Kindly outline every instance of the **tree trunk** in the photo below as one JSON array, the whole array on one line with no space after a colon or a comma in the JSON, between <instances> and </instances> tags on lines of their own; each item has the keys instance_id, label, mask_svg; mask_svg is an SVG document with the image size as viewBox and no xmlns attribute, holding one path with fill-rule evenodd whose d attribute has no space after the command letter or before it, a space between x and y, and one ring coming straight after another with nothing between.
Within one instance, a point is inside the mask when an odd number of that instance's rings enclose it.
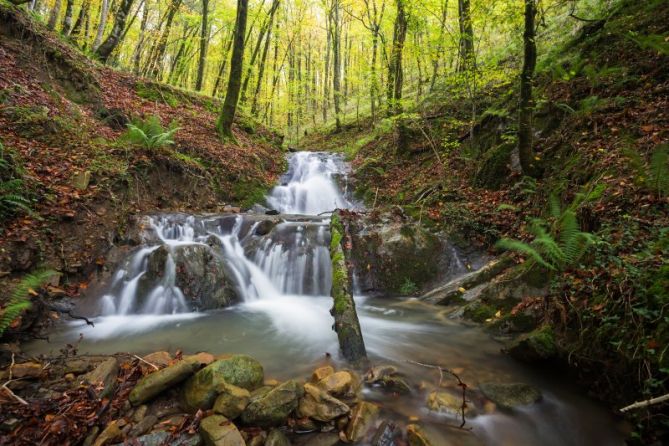
<instances>
[{"instance_id":1,"label":"tree trunk","mask_svg":"<svg viewBox=\"0 0 669 446\"><path fill-rule=\"evenodd\" d=\"M195 87L196 91L201 91L203 86L206 57L208 38L209 31L208 16L209 0L202 0L202 19L200 39L200 43L198 67L196 83Z\"/></svg>"},{"instance_id":2,"label":"tree trunk","mask_svg":"<svg viewBox=\"0 0 669 446\"><path fill-rule=\"evenodd\" d=\"M228 58L228 54L232 45L233 39L233 34L227 39L227 43L223 47L223 51L221 64L220 64L216 80L212 92L212 96L216 97L220 84L222 81L226 66Z\"/></svg>"},{"instance_id":3,"label":"tree trunk","mask_svg":"<svg viewBox=\"0 0 669 446\"><path fill-rule=\"evenodd\" d=\"M465 71L473 69L476 64L474 49L474 35L470 7L470 0L458 0L459 14L460 41L459 46L459 54L460 58L458 71Z\"/></svg>"},{"instance_id":4,"label":"tree trunk","mask_svg":"<svg viewBox=\"0 0 669 446\"><path fill-rule=\"evenodd\" d=\"M403 49L407 31L407 19L406 12L404 8L404 0L396 0L397 8L397 14L394 27L392 49L389 64L387 87L388 112L389 116L401 113L402 108L400 102L402 97L403 77L403 69L402 65Z\"/></svg>"},{"instance_id":5,"label":"tree trunk","mask_svg":"<svg viewBox=\"0 0 669 446\"><path fill-rule=\"evenodd\" d=\"M49 30L55 30L56 24L57 24L60 13L62 6L62 0L55 0L55 3L53 8L52 8L47 26Z\"/></svg>"},{"instance_id":6,"label":"tree trunk","mask_svg":"<svg viewBox=\"0 0 669 446\"><path fill-rule=\"evenodd\" d=\"M518 124L518 145L519 157L522 170L525 175L536 176L536 169L532 146L533 145L532 136L533 136L532 121L534 104L532 96L532 89L533 79L537 56L537 52L535 38L535 25L536 7L535 0L525 0L525 23L523 40L524 42L524 59L520 82L520 98Z\"/></svg>"},{"instance_id":7,"label":"tree trunk","mask_svg":"<svg viewBox=\"0 0 669 446\"><path fill-rule=\"evenodd\" d=\"M340 7L340 0L334 0L333 7L333 61L333 89L335 113L336 129L337 132L341 130L341 107L340 103L341 99L341 30L340 15L339 11Z\"/></svg>"},{"instance_id":8,"label":"tree trunk","mask_svg":"<svg viewBox=\"0 0 669 446\"><path fill-rule=\"evenodd\" d=\"M167 13L165 27L162 32L151 61L147 71L149 72L152 77L158 79L162 71L162 63L167 47L168 40L174 17L181 5L181 0L172 0Z\"/></svg>"},{"instance_id":9,"label":"tree trunk","mask_svg":"<svg viewBox=\"0 0 669 446\"><path fill-rule=\"evenodd\" d=\"M252 102L251 113L253 116L257 116L258 112L258 100L261 87L263 79L266 62L271 42L272 32L273 23L271 21L265 39L265 43L262 54L258 71L258 76ZM271 20L273 20L273 16L272 14ZM275 2L278 3L278 0Z\"/></svg>"},{"instance_id":10,"label":"tree trunk","mask_svg":"<svg viewBox=\"0 0 669 446\"><path fill-rule=\"evenodd\" d=\"M432 75L430 83L430 92L433 92L438 74L440 63L443 56L443 41L445 36L446 28L446 23L448 7L448 0L444 0L441 5L440 27L436 53L432 61L432 69L433 67Z\"/></svg>"},{"instance_id":11,"label":"tree trunk","mask_svg":"<svg viewBox=\"0 0 669 446\"><path fill-rule=\"evenodd\" d=\"M114 25L110 34L107 38L96 50L96 56L104 63L106 63L112 53L121 41L122 34L125 28L126 20L132 6L134 0L122 0L119 8L115 15Z\"/></svg>"},{"instance_id":12,"label":"tree trunk","mask_svg":"<svg viewBox=\"0 0 669 446\"><path fill-rule=\"evenodd\" d=\"M145 1L140 24L140 33L138 39L138 41L133 54L133 70L135 74L139 74L141 57L142 52L145 41L145 37L149 12L148 5L148 1Z\"/></svg>"},{"instance_id":13,"label":"tree trunk","mask_svg":"<svg viewBox=\"0 0 669 446\"><path fill-rule=\"evenodd\" d=\"M90 4L90 0L84 0L81 6L79 13L75 22L74 26L70 32L70 35L76 37L80 32L83 26L85 20L89 13Z\"/></svg>"},{"instance_id":14,"label":"tree trunk","mask_svg":"<svg viewBox=\"0 0 669 446\"><path fill-rule=\"evenodd\" d=\"M232 56L231 61L231 68L226 97L220 117L217 124L217 128L221 136L232 137L232 126L236 112L237 105L239 98L243 65L244 45L248 7L248 0L238 0L237 5L237 14L235 26L235 31Z\"/></svg>"},{"instance_id":15,"label":"tree trunk","mask_svg":"<svg viewBox=\"0 0 669 446\"><path fill-rule=\"evenodd\" d=\"M74 0L66 0L66 8L65 13L61 27L61 33L66 36L69 36L72 29L73 11L74 4Z\"/></svg>"},{"instance_id":16,"label":"tree trunk","mask_svg":"<svg viewBox=\"0 0 669 446\"><path fill-rule=\"evenodd\" d=\"M101 7L100 18L100 22L98 26L97 33L93 44L93 48L96 52L101 43L104 33L106 27L107 19L109 11L109 0L102 0ZM59 2L61 0L55 0Z\"/></svg>"}]
</instances>

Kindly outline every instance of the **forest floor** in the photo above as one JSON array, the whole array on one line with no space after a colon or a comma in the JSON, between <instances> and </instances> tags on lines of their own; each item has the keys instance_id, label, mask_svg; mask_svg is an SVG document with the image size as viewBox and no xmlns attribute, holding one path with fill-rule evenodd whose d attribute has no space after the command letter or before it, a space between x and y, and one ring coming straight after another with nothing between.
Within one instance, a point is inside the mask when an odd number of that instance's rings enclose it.
<instances>
[{"instance_id":1,"label":"forest floor","mask_svg":"<svg viewBox=\"0 0 669 446\"><path fill-rule=\"evenodd\" d=\"M657 2L644 3L628 2L607 20L586 26L581 34L560 48L556 48L539 67L537 77L534 151L543 173L536 179L523 176L513 153L515 145L517 82L512 79L484 84L474 99L478 117L471 122L472 98L455 83L438 86L434 92L424 92L420 103L400 116L344 126L342 132L313 134L300 145L311 150L344 150L352 160L357 193L370 206L398 205L423 223L447 230L457 242L479 245L497 253L493 243L504 236L531 242L530 221L540 217L552 232L558 223L550 214L551 196L557 197L562 209L575 209L582 230L594 234L597 241L582 261L550 276L546 299L530 297L517 301L513 308L502 308L494 301L479 306L474 314L493 331L521 332L527 330L498 320L531 310L534 327L548 326L554 332L562 363L568 363L577 373L588 393L618 408L633 401L667 393L669 382L669 314L669 199L666 188L669 181L669 169L652 160L661 159L669 141L669 60L666 48L651 44L655 36L666 36L669 11ZM633 413L636 433L648 441L666 437L669 427L661 406Z\"/></svg>"},{"instance_id":2,"label":"forest floor","mask_svg":"<svg viewBox=\"0 0 669 446\"><path fill-rule=\"evenodd\" d=\"M0 280L10 280L37 267L47 267L63 273L60 281L49 288L52 294L74 297L87 288L89 280L104 266L105 253L123 234L127 221L135 214L160 211L188 211L209 212L230 210L256 202L285 169L278 135L243 117L239 117L234 128L235 142L221 142L214 126L221 103L216 99L187 92L98 65L16 7L0 2L0 139L3 163L2 181L13 181L10 192L28 200L29 213L15 213L2 201L3 221L0 230ZM175 144L164 148L148 149L132 146L123 139L127 123L156 115L165 127L176 124Z\"/></svg>"}]
</instances>

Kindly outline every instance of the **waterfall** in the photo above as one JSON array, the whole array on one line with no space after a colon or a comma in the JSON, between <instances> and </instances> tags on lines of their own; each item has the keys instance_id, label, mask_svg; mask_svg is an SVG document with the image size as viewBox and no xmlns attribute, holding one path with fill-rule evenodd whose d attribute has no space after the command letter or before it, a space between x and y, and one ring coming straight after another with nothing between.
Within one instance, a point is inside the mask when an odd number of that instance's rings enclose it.
<instances>
[{"instance_id":1,"label":"waterfall","mask_svg":"<svg viewBox=\"0 0 669 446\"><path fill-rule=\"evenodd\" d=\"M321 153L298 152L289 157L289 168L280 185L275 187L267 198L267 203L283 214L278 216L234 214L201 217L179 214L155 216L148 219L153 241L149 246L140 247L115 273L107 292L100 301L100 314L104 316L138 314L152 315L186 313L195 309L177 282L177 268L184 263L184 256L194 256L203 249L224 262L226 274L233 283L238 301L249 302L291 296L329 296L331 284L331 268L329 252L329 217L317 215L327 213L337 208L348 208L353 206L337 185L337 180L345 180L349 169L340 156Z\"/></svg>"}]
</instances>

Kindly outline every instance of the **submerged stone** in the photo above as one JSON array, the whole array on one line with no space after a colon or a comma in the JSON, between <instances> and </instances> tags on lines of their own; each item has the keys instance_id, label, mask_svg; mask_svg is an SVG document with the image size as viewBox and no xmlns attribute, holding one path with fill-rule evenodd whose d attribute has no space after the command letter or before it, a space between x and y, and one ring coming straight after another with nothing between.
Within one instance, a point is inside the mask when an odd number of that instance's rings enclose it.
<instances>
[{"instance_id":1,"label":"submerged stone","mask_svg":"<svg viewBox=\"0 0 669 446\"><path fill-rule=\"evenodd\" d=\"M427 405L430 410L447 414L458 417L462 415L462 407L463 401L461 393L457 395L446 391L434 391L429 394L428 398ZM471 417L476 415L476 411L473 405L466 402L465 413L465 417Z\"/></svg>"},{"instance_id":2,"label":"submerged stone","mask_svg":"<svg viewBox=\"0 0 669 446\"><path fill-rule=\"evenodd\" d=\"M265 441L264 446L292 446L290 441L283 432L277 429L272 429L268 435Z\"/></svg>"},{"instance_id":3,"label":"submerged stone","mask_svg":"<svg viewBox=\"0 0 669 446\"><path fill-rule=\"evenodd\" d=\"M479 386L482 393L497 405L504 409L511 409L526 405L533 404L541 400L542 396L540 391L536 388L530 385L521 383L484 383Z\"/></svg>"}]
</instances>

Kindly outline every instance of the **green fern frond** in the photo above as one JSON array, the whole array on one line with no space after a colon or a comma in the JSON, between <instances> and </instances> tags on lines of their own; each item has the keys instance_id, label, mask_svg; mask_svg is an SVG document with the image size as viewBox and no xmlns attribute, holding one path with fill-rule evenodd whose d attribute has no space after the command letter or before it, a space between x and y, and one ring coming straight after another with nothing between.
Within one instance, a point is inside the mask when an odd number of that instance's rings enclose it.
<instances>
[{"instance_id":1,"label":"green fern frond","mask_svg":"<svg viewBox=\"0 0 669 446\"><path fill-rule=\"evenodd\" d=\"M527 255L535 262L551 270L555 270L554 266L546 262L538 251L532 246L526 243L517 240L504 238L498 241L495 246L499 249L516 252Z\"/></svg>"},{"instance_id":2,"label":"green fern frond","mask_svg":"<svg viewBox=\"0 0 669 446\"><path fill-rule=\"evenodd\" d=\"M559 199L555 194L551 194L548 199L550 216L556 219L556 220L559 219L562 213L562 209L561 204Z\"/></svg>"},{"instance_id":3,"label":"green fern frond","mask_svg":"<svg viewBox=\"0 0 669 446\"><path fill-rule=\"evenodd\" d=\"M22 312L30 308L32 304L29 299L29 294L31 290L39 288L47 282L53 277L59 273L51 270L45 270L25 275L13 290L5 307L0 314L0 336Z\"/></svg>"},{"instance_id":4,"label":"green fern frond","mask_svg":"<svg viewBox=\"0 0 669 446\"><path fill-rule=\"evenodd\" d=\"M669 194L669 165L667 162L669 159L669 151L668 149L669 145L665 144L656 148L651 156L649 171L650 173L649 178L651 186L658 194L661 197Z\"/></svg>"},{"instance_id":5,"label":"green fern frond","mask_svg":"<svg viewBox=\"0 0 669 446\"><path fill-rule=\"evenodd\" d=\"M20 302L7 306L0 314L0 337L4 333L7 328L11 325L13 321L17 319L22 313L32 307L32 303L28 300Z\"/></svg>"}]
</instances>

